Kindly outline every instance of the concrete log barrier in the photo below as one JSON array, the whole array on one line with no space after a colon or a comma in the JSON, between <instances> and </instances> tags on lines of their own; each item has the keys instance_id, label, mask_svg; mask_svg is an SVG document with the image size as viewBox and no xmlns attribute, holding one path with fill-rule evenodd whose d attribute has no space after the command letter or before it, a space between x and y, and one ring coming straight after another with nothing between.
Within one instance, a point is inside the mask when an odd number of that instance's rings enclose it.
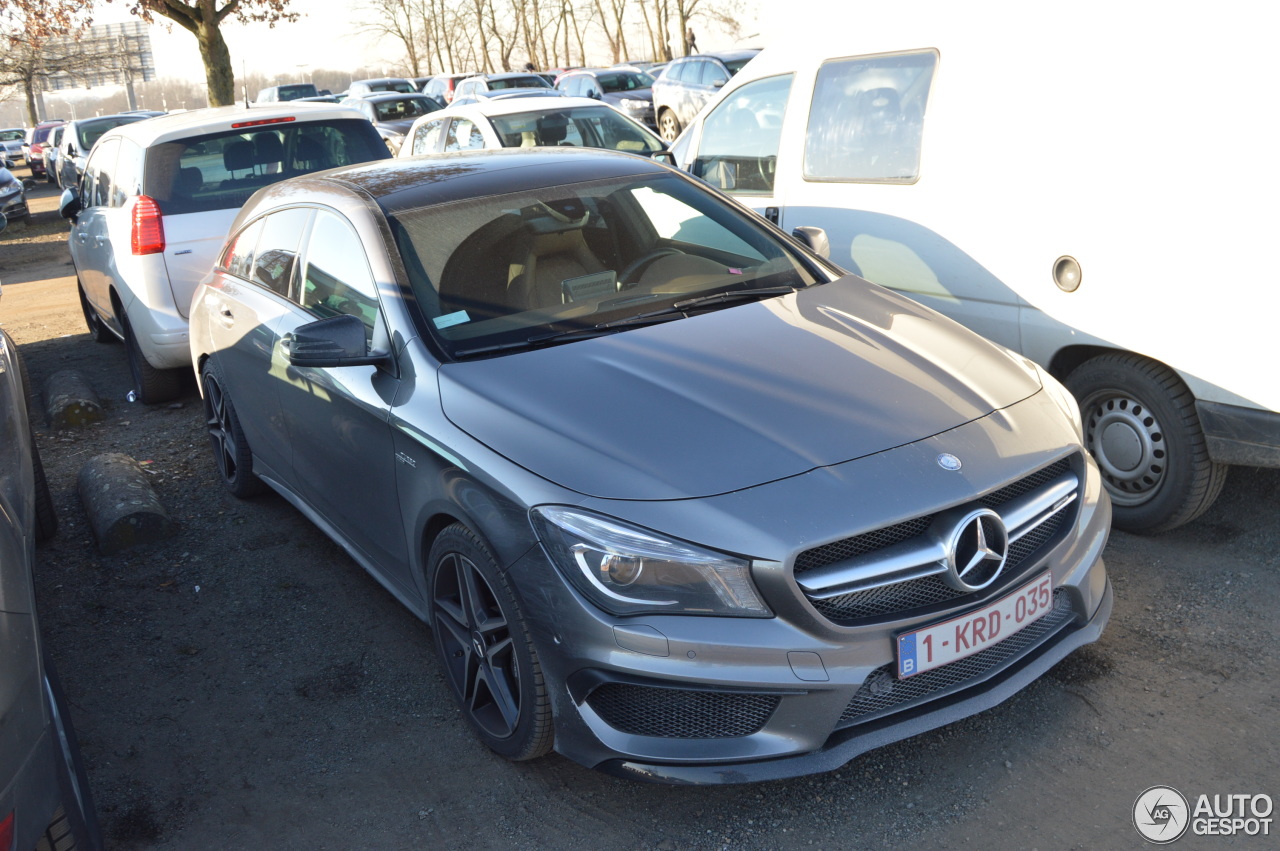
<instances>
[{"instance_id":1,"label":"concrete log barrier","mask_svg":"<svg viewBox=\"0 0 1280 851\"><path fill-rule=\"evenodd\" d=\"M176 528L156 495L140 465L130 456L119 453L108 453L92 457L81 469L78 478L78 490L101 554L111 554L126 549L163 540L175 534Z\"/></svg>"},{"instance_id":2,"label":"concrete log barrier","mask_svg":"<svg viewBox=\"0 0 1280 851\"><path fill-rule=\"evenodd\" d=\"M51 375L45 383L44 394L47 421L53 429L63 429L80 427L101 421L106 417L97 395L82 374L75 370L61 370Z\"/></svg>"}]
</instances>

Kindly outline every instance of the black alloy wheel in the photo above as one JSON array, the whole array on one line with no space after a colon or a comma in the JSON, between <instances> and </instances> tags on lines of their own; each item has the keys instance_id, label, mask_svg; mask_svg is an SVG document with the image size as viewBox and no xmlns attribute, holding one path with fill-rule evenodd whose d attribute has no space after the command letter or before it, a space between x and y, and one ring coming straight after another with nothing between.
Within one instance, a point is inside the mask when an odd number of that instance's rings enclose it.
<instances>
[{"instance_id":1,"label":"black alloy wheel","mask_svg":"<svg viewBox=\"0 0 1280 851\"><path fill-rule=\"evenodd\" d=\"M214 364L212 360L206 362L202 371L205 417L216 467L223 482L232 495L242 499L258 495L266 490L265 483L252 472L252 455L237 415Z\"/></svg>"},{"instance_id":2,"label":"black alloy wheel","mask_svg":"<svg viewBox=\"0 0 1280 851\"><path fill-rule=\"evenodd\" d=\"M517 601L491 554L475 535L459 523L441 532L429 555L430 620L438 656L456 700L485 744L500 755L515 761L536 758L550 751L552 740L551 707L537 658Z\"/></svg>"}]
</instances>

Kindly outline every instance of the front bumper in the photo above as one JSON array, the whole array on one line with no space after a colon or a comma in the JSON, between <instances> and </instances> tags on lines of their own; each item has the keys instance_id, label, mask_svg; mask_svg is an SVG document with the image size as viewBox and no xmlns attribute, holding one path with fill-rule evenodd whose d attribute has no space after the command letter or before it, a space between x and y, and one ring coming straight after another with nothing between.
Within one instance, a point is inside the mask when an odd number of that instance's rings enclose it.
<instances>
[{"instance_id":1,"label":"front bumper","mask_svg":"<svg viewBox=\"0 0 1280 851\"><path fill-rule=\"evenodd\" d=\"M1003 426L1044 446L1025 446L1021 461L999 469L1014 453L979 460L977 446L994 435L992 422L970 424L946 435L856 462L750 490L681 505L690 525L684 531L652 523L673 533L736 524L732 535L741 539L753 529L780 530L814 543L832 540L827 533L866 511L892 511L911 494L928 494L935 511L950 511L1033 478L1013 468L1044 451L1047 460L1031 470L1058 469L1070 460L1078 495L1065 519L987 591L873 616L829 617L797 587L792 557L752 564L757 586L777 616L770 618L667 616L612 617L577 596L538 546L512 566L555 706L557 750L577 762L622 776L667 783L738 783L780 778L833 769L868 750L947 724L995 705L1022 689L1077 647L1097 639L1109 618L1112 596L1102 557L1112 515L1095 466L1081 451L1064 458L1053 418L1027 409L1007 412ZM981 609L1047 571L1053 575L1054 607L1049 616L976 654L902 681L894 675L896 635ZM987 483L944 478L927 470L939 448L964 446ZM895 485L895 499L885 498L881 483ZM803 505L802 513L779 517L791 505ZM763 543L744 550L774 556ZM855 481L867 497L848 488Z\"/></svg>"}]
</instances>

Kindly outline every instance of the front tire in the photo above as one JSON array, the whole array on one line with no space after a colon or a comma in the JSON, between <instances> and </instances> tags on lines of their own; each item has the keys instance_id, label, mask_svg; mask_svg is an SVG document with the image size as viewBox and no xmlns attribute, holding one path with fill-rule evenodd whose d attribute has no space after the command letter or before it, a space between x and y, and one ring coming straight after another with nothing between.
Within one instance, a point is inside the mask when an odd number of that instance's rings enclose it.
<instances>
[{"instance_id":1,"label":"front tire","mask_svg":"<svg viewBox=\"0 0 1280 851\"><path fill-rule=\"evenodd\" d=\"M127 318L122 312L120 318L125 334L125 342L128 362L133 381L134 389L140 402L150 405L171 401L181 393L181 369L162 369L154 367L145 359Z\"/></svg>"},{"instance_id":2,"label":"front tire","mask_svg":"<svg viewBox=\"0 0 1280 851\"><path fill-rule=\"evenodd\" d=\"M679 135L682 129L681 123L673 111L669 109L664 109L659 116L658 121L658 125L659 133L662 139L669 143L674 142Z\"/></svg>"},{"instance_id":3,"label":"front tire","mask_svg":"<svg viewBox=\"0 0 1280 851\"><path fill-rule=\"evenodd\" d=\"M456 523L443 531L433 544L428 559L429 617L437 654L456 701L483 742L496 753L516 762L546 755L552 744L552 711L540 666L518 601L487 547L466 527Z\"/></svg>"},{"instance_id":4,"label":"front tire","mask_svg":"<svg viewBox=\"0 0 1280 851\"><path fill-rule=\"evenodd\" d=\"M1211 461L1191 392L1176 374L1165 365L1136 355L1115 353L1094 357L1072 371L1063 382L1079 401L1083 421L1085 444L1096 460L1113 503L1113 525L1125 531L1148 534L1166 531L1189 522L1207 511L1219 494L1226 479L1227 467Z\"/></svg>"},{"instance_id":5,"label":"front tire","mask_svg":"<svg viewBox=\"0 0 1280 851\"><path fill-rule=\"evenodd\" d=\"M224 484L233 496L244 499L263 493L267 486L252 470L252 454L232 402L227 393L219 371L211 359L204 365L201 376L203 391L205 416L216 467Z\"/></svg>"}]
</instances>

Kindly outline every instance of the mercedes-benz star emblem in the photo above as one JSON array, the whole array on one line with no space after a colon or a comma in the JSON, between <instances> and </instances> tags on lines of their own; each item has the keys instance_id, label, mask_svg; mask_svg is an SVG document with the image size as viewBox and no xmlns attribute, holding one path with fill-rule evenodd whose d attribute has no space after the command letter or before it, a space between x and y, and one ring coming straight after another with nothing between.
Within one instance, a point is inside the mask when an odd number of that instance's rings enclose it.
<instances>
[{"instance_id":1,"label":"mercedes-benz star emblem","mask_svg":"<svg viewBox=\"0 0 1280 851\"><path fill-rule=\"evenodd\" d=\"M949 453L942 453L937 456L937 462L942 469L949 471L957 471L961 469L962 463L958 457Z\"/></svg>"},{"instance_id":2,"label":"mercedes-benz star emblem","mask_svg":"<svg viewBox=\"0 0 1280 851\"><path fill-rule=\"evenodd\" d=\"M944 580L959 591L970 592L980 590L992 584L1000 574L1006 562L1009 543L1007 530L1000 516L990 509L983 508L968 513L956 525L951 533L948 545L948 570Z\"/></svg>"}]
</instances>

